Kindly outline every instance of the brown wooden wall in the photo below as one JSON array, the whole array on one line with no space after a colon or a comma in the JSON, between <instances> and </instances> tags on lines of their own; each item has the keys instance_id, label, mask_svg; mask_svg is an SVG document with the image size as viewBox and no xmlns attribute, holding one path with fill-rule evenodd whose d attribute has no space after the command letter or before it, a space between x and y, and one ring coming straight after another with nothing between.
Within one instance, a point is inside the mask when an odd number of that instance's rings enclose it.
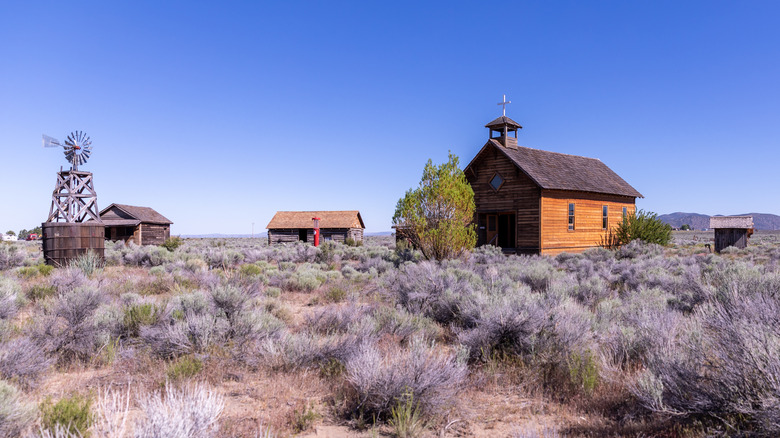
<instances>
[{"instance_id":1,"label":"brown wooden wall","mask_svg":"<svg viewBox=\"0 0 780 438\"><path fill-rule=\"evenodd\" d=\"M320 243L329 240L344 243L346 239L350 237L356 241L363 241L363 229L359 228L345 229L332 229L321 229L321 236ZM268 240L269 244L282 243L289 243L299 241L299 229L268 229ZM314 238L313 229L307 229L307 243L314 243Z\"/></svg>"},{"instance_id":2,"label":"brown wooden wall","mask_svg":"<svg viewBox=\"0 0 780 438\"><path fill-rule=\"evenodd\" d=\"M748 243L748 238L752 231L748 229L730 228L720 228L714 230L715 251L719 253L727 247L732 246L739 248L746 248Z\"/></svg>"},{"instance_id":3,"label":"brown wooden wall","mask_svg":"<svg viewBox=\"0 0 780 438\"><path fill-rule=\"evenodd\" d=\"M143 223L138 226L140 229L140 245L162 245L170 236L170 225L151 224Z\"/></svg>"},{"instance_id":4,"label":"brown wooden wall","mask_svg":"<svg viewBox=\"0 0 780 438\"><path fill-rule=\"evenodd\" d=\"M580 252L586 249L600 246L607 232L602 228L602 206L608 205L608 228L615 228L622 220L622 208L626 207L629 214L635 212L635 198L613 195L607 195L581 192L550 190L543 190L541 200L542 221L541 236L541 254L553 255L563 252ZM575 203L575 228L572 232L568 228L568 203Z\"/></svg>"},{"instance_id":5,"label":"brown wooden wall","mask_svg":"<svg viewBox=\"0 0 780 438\"><path fill-rule=\"evenodd\" d=\"M516 246L519 252L538 252L540 247L540 216L539 212L541 191L539 187L509 159L490 145L471 166L466 176L475 194L478 246L487 243L484 219L484 213L516 213ZM497 171L505 181L497 192L489 183Z\"/></svg>"}]
</instances>

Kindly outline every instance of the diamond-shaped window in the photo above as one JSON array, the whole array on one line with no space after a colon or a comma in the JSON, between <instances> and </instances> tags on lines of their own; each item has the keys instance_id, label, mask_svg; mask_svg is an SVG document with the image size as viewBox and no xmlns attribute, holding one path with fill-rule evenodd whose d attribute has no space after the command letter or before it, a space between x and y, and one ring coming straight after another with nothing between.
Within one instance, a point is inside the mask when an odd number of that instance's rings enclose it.
<instances>
[{"instance_id":1,"label":"diamond-shaped window","mask_svg":"<svg viewBox=\"0 0 780 438\"><path fill-rule=\"evenodd\" d=\"M504 179L499 175L501 174L496 173L492 179L490 180L490 184L495 190L499 190L499 189L502 185L504 183Z\"/></svg>"}]
</instances>

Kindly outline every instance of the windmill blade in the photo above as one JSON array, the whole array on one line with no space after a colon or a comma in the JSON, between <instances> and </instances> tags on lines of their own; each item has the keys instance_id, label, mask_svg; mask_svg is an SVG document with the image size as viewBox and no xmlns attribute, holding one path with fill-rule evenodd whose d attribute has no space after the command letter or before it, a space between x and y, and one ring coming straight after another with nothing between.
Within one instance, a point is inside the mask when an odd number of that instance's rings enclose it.
<instances>
[{"instance_id":1,"label":"windmill blade","mask_svg":"<svg viewBox=\"0 0 780 438\"><path fill-rule=\"evenodd\" d=\"M43 148L44 147L50 148L53 147L63 147L63 145L56 139L46 135L42 135Z\"/></svg>"}]
</instances>

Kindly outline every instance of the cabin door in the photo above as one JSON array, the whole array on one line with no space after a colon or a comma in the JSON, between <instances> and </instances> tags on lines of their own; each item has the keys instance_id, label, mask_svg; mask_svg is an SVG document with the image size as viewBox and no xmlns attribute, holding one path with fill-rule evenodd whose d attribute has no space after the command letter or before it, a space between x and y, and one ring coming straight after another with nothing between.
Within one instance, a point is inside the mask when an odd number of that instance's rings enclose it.
<instances>
[{"instance_id":1,"label":"cabin door","mask_svg":"<svg viewBox=\"0 0 780 438\"><path fill-rule=\"evenodd\" d=\"M308 232L308 230L306 229L299 229L298 231L299 237L299 241L306 242L307 242Z\"/></svg>"},{"instance_id":2,"label":"cabin door","mask_svg":"<svg viewBox=\"0 0 780 438\"><path fill-rule=\"evenodd\" d=\"M486 240L488 245L498 245L498 215L494 214L487 214Z\"/></svg>"}]
</instances>

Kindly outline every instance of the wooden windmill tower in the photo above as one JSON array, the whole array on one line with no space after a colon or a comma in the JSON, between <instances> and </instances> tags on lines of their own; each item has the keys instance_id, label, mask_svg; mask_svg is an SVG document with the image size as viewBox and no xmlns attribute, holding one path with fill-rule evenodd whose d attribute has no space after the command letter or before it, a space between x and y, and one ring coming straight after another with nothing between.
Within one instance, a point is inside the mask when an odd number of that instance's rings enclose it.
<instances>
[{"instance_id":1,"label":"wooden windmill tower","mask_svg":"<svg viewBox=\"0 0 780 438\"><path fill-rule=\"evenodd\" d=\"M91 251L103 259L105 228L100 218L97 203L97 195L94 189L92 173L78 170L78 166L86 163L91 154L91 140L84 132L76 131L68 136L64 144L53 138L43 135L43 147L62 147L66 158L72 167L68 170L58 172L55 188L53 192L49 215L46 222L42 223L44 259L48 265L65 266L69 261Z\"/></svg>"}]
</instances>

